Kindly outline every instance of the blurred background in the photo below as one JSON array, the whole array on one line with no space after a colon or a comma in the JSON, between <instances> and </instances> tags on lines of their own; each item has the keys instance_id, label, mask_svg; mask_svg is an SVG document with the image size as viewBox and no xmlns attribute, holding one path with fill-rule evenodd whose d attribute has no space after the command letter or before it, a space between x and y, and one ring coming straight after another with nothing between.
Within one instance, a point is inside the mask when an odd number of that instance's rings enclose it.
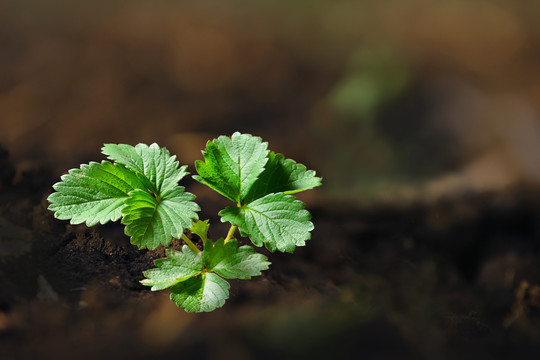
<instances>
[{"instance_id":1,"label":"blurred background","mask_svg":"<svg viewBox=\"0 0 540 360\"><path fill-rule=\"evenodd\" d=\"M165 1L109 1L19 0L0 3L0 143L9 150L20 171L33 166L51 166L59 173L83 160L95 159L103 142L157 142L172 149L185 164L194 162L208 138L237 131L259 134L275 149L315 168L325 179L324 192L336 196L417 196L417 191L437 196L447 192L498 189L520 180L540 181L540 123L538 116L540 96L539 5L534 1L392 1Z\"/></svg>"},{"instance_id":2,"label":"blurred background","mask_svg":"<svg viewBox=\"0 0 540 360\"><path fill-rule=\"evenodd\" d=\"M31 209L34 223L48 217L44 197L61 174L83 162L101 160L102 143L157 143L170 149L182 163L192 165L209 139L239 131L261 136L272 149L315 169L325 185L306 196L315 224L313 245L299 255L303 262L295 263L294 256L274 254L275 274L301 274L255 285L244 285L230 311L195 318L171 308L165 294L152 308L142 300L130 300L137 311L157 309L138 323L141 354L172 354L183 346L196 355L206 340L194 318L217 335L233 323L233 332L202 352L203 358L248 358L269 352L268 359L286 352L293 358L329 354L333 343L345 357L356 352L355 342L361 337L367 355L440 358L457 343L467 349L469 338L480 357L482 346L491 346L493 357L512 324L521 324L513 337L528 340L526 349L538 349L540 319L523 317L529 311L540 312L539 248L539 229L540 137L540 2L523 0L343 0L203 1L139 0L5 0L0 2L0 145L7 150L14 173L11 185L32 183L27 174L45 174L47 184L28 196L35 199L17 209ZM32 315L44 309L32 303L35 294L63 294L54 272L33 285L35 292L14 290L17 298L5 297L11 310L20 299L30 301L20 318L4 321L0 310L0 330L35 325L37 329L64 329L72 310L54 310L50 314L60 314L56 324ZM93 349L83 338L105 341L103 347L131 357L103 339L114 332L116 344L129 344L134 334L118 335L116 330L125 328L131 313L120 312L116 314L100 318L106 335L100 335L92 316L109 307L98 308L69 330L72 348ZM16 211L3 209L0 214L9 220L0 230L21 235ZM67 298L99 304L99 291L90 285L79 300L72 291ZM389 353L373 344L383 338L396 350ZM240 347L228 343L233 335L245 340ZM492 306L482 307L479 299L492 299ZM327 233L334 234L334 245L328 245ZM277 294L268 299L265 286ZM45 272L36 265L32 276ZM250 305L253 297L265 306ZM109 251L102 247L91 253Z\"/></svg>"}]
</instances>

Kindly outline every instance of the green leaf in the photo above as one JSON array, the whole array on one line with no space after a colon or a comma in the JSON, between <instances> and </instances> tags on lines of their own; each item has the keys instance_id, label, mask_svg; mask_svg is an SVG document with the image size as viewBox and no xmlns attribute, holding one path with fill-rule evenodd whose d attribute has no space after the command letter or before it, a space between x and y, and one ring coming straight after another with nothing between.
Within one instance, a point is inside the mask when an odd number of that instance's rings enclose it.
<instances>
[{"instance_id":1,"label":"green leaf","mask_svg":"<svg viewBox=\"0 0 540 360\"><path fill-rule=\"evenodd\" d=\"M207 235L209 227L209 220L205 220L203 221L199 220L195 222L194 221L192 228L190 229L192 233L197 235L203 240L203 244L208 239Z\"/></svg>"},{"instance_id":2,"label":"green leaf","mask_svg":"<svg viewBox=\"0 0 540 360\"><path fill-rule=\"evenodd\" d=\"M214 244L209 240L205 242L203 256L204 264L207 269L215 272L224 278L233 279L249 279L253 276L259 276L263 270L267 270L270 264L264 255L255 252L253 248L249 246L243 246L239 247L237 242L234 238L225 243L223 237Z\"/></svg>"},{"instance_id":3,"label":"green leaf","mask_svg":"<svg viewBox=\"0 0 540 360\"><path fill-rule=\"evenodd\" d=\"M117 221L122 215L122 209L130 191L144 188L143 184L138 180L137 176L123 166L104 161L100 163L93 162L81 165L80 169L73 169L61 177L61 181L52 186L55 191L47 198L50 203L49 210L55 212L55 217L62 220L70 219L72 224L78 224L86 222L87 226L92 226L98 223L104 224L109 221Z\"/></svg>"},{"instance_id":4,"label":"green leaf","mask_svg":"<svg viewBox=\"0 0 540 360\"><path fill-rule=\"evenodd\" d=\"M126 226L125 233L131 237L131 243L136 245L141 249L145 248L154 249L161 245L169 246L173 238L180 238L184 228L190 228L194 219L198 218L196 212L200 210L199 206L192 201L195 197L193 194L185 192L183 187L178 187L164 193L160 201L146 191L137 189L131 192L122 211L124 215L122 222Z\"/></svg>"},{"instance_id":5,"label":"green leaf","mask_svg":"<svg viewBox=\"0 0 540 360\"><path fill-rule=\"evenodd\" d=\"M311 235L310 232L313 228L313 224L309 221L311 217L310 213L304 209L304 203L294 198L293 196L282 193L276 193L267 195L248 204L241 207L228 207L219 212L223 222L227 221L234 225L238 226L242 234L247 235L256 246L262 246L263 242L270 251L281 250L279 251L293 252L296 246L301 246L305 245L305 241L309 240Z\"/></svg>"},{"instance_id":6,"label":"green leaf","mask_svg":"<svg viewBox=\"0 0 540 360\"><path fill-rule=\"evenodd\" d=\"M287 159L281 154L270 152L268 156L268 161L263 172L259 175L258 179L251 188L245 200L247 203L272 193L283 192L286 194L291 194L310 189L321 185L321 178L315 176L315 171L306 169L304 165L297 163L291 159Z\"/></svg>"},{"instance_id":7,"label":"green leaf","mask_svg":"<svg viewBox=\"0 0 540 360\"><path fill-rule=\"evenodd\" d=\"M197 161L195 164L198 175L193 176L196 180L208 186L229 199L236 203L240 203L246 196L259 175L264 170L264 166L267 161L267 157L268 151L266 142L262 142L261 138L246 134L241 134L237 132L230 137L221 136L213 141L209 141L203 154L205 161Z\"/></svg>"},{"instance_id":8,"label":"green leaf","mask_svg":"<svg viewBox=\"0 0 540 360\"><path fill-rule=\"evenodd\" d=\"M209 312L221 307L224 305L225 301L229 296L229 290L230 286L228 282L217 275L213 273L205 272L197 276L188 279L175 285L170 288L171 292L170 299L176 303L178 307L184 308L186 312Z\"/></svg>"},{"instance_id":9,"label":"green leaf","mask_svg":"<svg viewBox=\"0 0 540 360\"><path fill-rule=\"evenodd\" d=\"M187 166L179 167L179 163L176 160L176 156L171 156L169 152L166 148L161 148L154 143L149 146L145 144L139 144L134 147L130 145L122 144L105 144L101 151L110 159L122 164L127 168L137 173L147 188L157 195L161 195L165 192L176 187L179 180L188 174L186 170Z\"/></svg>"},{"instance_id":10,"label":"green leaf","mask_svg":"<svg viewBox=\"0 0 540 360\"><path fill-rule=\"evenodd\" d=\"M203 270L203 264L202 253L196 253L186 245L184 245L181 252L171 249L166 249L166 254L167 258L157 259L154 263L157 268L150 269L144 272L146 278L141 281L142 285L152 286L151 291L161 290L167 288L201 273Z\"/></svg>"}]
</instances>

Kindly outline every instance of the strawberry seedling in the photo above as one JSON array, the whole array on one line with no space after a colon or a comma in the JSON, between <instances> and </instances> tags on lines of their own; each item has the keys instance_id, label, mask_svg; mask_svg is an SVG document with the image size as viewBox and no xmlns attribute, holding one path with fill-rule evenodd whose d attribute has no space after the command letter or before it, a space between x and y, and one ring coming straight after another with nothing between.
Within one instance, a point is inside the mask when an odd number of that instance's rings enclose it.
<instances>
[{"instance_id":1,"label":"strawberry seedling","mask_svg":"<svg viewBox=\"0 0 540 360\"><path fill-rule=\"evenodd\" d=\"M291 194L321 186L321 179L303 165L267 149L268 144L257 137L237 132L230 137L222 136L208 143L203 155L205 160L195 162L197 173L193 178L231 200L235 204L220 211L221 221L232 224L226 236L215 241L208 238L209 222L198 220L199 205L193 201L196 197L177 183L188 174L186 165L180 167L175 155L171 156L168 150L155 144L145 145L106 144L101 150L112 161L92 162L61 176L61 182L52 185L55 191L48 197L49 209L55 213L55 217L76 224L84 223L88 226L120 220L131 242L140 249L155 249L160 246L169 246L173 238L182 239L185 243L181 251L166 249L166 257L155 261L155 267L144 272L145 279L140 282L154 290L170 289L172 301L189 312L207 312L223 306L229 295L229 283L224 279L248 279L259 275L271 265L265 256L258 253L249 245L239 246L234 234L238 232L258 247L264 246L271 251L293 252L297 246L303 246L310 238L313 227L310 214L303 203ZM198 248L184 232L185 228L202 240L202 249Z\"/></svg>"}]
</instances>

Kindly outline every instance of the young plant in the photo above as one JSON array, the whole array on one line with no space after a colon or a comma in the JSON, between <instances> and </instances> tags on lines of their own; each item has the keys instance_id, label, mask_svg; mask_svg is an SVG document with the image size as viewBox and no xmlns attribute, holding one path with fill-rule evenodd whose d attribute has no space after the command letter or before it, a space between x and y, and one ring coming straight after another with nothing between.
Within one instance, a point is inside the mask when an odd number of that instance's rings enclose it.
<instances>
[{"instance_id":1,"label":"young plant","mask_svg":"<svg viewBox=\"0 0 540 360\"><path fill-rule=\"evenodd\" d=\"M182 239L185 243L181 251L166 249L166 257L155 261L155 268L145 271L143 283L154 291L169 288L171 300L188 312L207 312L223 306L229 295L229 284L225 279L249 279L260 274L270 266L266 257L247 245L240 246L234 237L237 229L241 236L249 238L256 247L264 246L271 251L293 252L297 246L304 246L313 228L310 213L304 209L305 204L291 195L321 185L321 179L304 166L268 150L268 144L257 137L236 132L231 137L221 136L207 143L203 161L196 161L195 166L198 173L193 178L231 200L235 204L218 212L222 222L229 222L231 226L226 236L214 242L208 238L209 220L199 221L197 213L201 208L192 200L196 198L177 183L188 174L186 165L180 167L175 155L171 156L166 148L160 148L157 144L145 145L106 144L101 150L112 161L92 162L61 176L61 182L52 185L55 191L48 197L49 209L55 213L55 217L76 224L84 223L88 226L120 220L125 226L125 233L139 249L155 249L160 246L169 246L173 238ZM201 251L184 232L185 228L203 241Z\"/></svg>"}]
</instances>

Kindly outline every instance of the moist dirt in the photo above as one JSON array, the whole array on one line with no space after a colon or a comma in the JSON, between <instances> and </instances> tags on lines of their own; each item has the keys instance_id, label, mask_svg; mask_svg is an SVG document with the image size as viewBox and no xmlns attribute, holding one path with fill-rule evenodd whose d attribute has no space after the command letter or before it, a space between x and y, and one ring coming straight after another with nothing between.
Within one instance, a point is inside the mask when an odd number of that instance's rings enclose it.
<instances>
[{"instance_id":1,"label":"moist dirt","mask_svg":"<svg viewBox=\"0 0 540 360\"><path fill-rule=\"evenodd\" d=\"M1 150L0 158L0 359L138 359L177 358L222 359L329 358L426 359L533 358L540 350L540 191L528 186L515 187L499 193L471 194L425 203L360 205L316 196L307 201L315 226L311 240L293 254L270 253L262 250L273 264L262 276L248 281L232 281L231 295L224 307L211 313L187 314L169 301L167 291L153 292L140 284L143 271L152 267L155 259L164 256L164 249L141 251L131 245L120 224L107 224L90 228L57 220L47 208L47 197L57 180L48 169L29 169L17 177L6 151ZM211 221L210 237L218 238L228 229L215 215L226 204L217 196L188 181L203 210L200 217ZM171 247L178 249L183 245L175 239Z\"/></svg>"}]
</instances>

